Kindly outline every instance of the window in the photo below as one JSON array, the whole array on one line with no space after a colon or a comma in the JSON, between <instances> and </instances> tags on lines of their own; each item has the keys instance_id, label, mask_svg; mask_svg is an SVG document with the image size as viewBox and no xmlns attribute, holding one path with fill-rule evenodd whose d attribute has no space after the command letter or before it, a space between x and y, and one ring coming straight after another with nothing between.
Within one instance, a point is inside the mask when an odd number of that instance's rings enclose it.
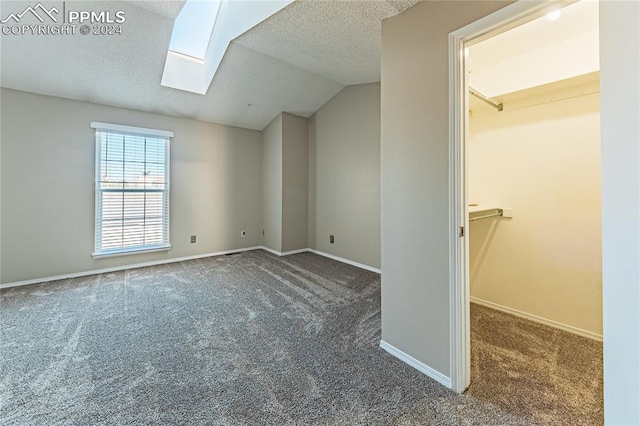
<instances>
[{"instance_id":1,"label":"window","mask_svg":"<svg viewBox=\"0 0 640 426\"><path fill-rule=\"evenodd\" d=\"M95 248L94 257L101 257L146 251L165 250L170 249L169 234L169 139L174 136L171 132L93 122L91 127L96 129L96 185Z\"/></svg>"}]
</instances>

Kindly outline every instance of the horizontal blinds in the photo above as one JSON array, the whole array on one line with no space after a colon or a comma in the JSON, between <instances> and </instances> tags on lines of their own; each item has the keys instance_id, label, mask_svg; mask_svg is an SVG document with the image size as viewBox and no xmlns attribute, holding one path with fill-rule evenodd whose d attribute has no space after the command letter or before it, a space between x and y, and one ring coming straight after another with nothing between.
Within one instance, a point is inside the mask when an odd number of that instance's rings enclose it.
<instances>
[{"instance_id":1,"label":"horizontal blinds","mask_svg":"<svg viewBox=\"0 0 640 426\"><path fill-rule=\"evenodd\" d=\"M152 249L169 245L169 186L168 161L169 139L164 137L127 134L98 130L96 134L97 146L96 177L96 254L106 254L124 251Z\"/></svg>"}]
</instances>

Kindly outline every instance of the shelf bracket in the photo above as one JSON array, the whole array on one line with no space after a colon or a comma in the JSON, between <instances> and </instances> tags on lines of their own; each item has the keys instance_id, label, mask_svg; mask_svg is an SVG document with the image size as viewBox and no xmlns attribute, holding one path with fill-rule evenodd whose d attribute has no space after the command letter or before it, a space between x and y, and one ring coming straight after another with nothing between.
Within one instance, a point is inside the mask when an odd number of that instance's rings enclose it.
<instances>
[{"instance_id":1,"label":"shelf bracket","mask_svg":"<svg viewBox=\"0 0 640 426\"><path fill-rule=\"evenodd\" d=\"M479 92L475 89L473 87L469 86L469 93L477 98L483 102L491 106L499 111L503 111L503 104L501 103L497 103L491 100L491 99Z\"/></svg>"},{"instance_id":2,"label":"shelf bracket","mask_svg":"<svg viewBox=\"0 0 640 426\"><path fill-rule=\"evenodd\" d=\"M493 213L477 216L469 217L469 221L473 221L492 217L502 217L504 212L503 213L503 209L499 208L495 209L491 209L495 211Z\"/></svg>"}]
</instances>

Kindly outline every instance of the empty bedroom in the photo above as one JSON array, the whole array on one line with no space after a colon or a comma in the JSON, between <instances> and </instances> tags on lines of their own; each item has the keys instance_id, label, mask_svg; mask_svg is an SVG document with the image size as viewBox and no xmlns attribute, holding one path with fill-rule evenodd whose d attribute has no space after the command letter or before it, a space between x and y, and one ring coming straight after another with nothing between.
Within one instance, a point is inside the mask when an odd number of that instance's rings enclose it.
<instances>
[{"instance_id":1,"label":"empty bedroom","mask_svg":"<svg viewBox=\"0 0 640 426\"><path fill-rule=\"evenodd\" d=\"M1 1L0 6L0 424L7 425L119 424L312 425L464 424L515 425L571 423L634 424L638 410L633 370L638 364L633 325L636 277L630 271L637 253L632 235L618 232L617 223L637 228L638 209L616 191L633 194L638 185L633 120L617 115L639 112L632 101L613 102L621 92L640 94L627 72L638 70L637 35L640 7L632 2L599 2L599 71L602 148L602 228L592 228L602 240L602 316L594 319L603 341L604 373L596 402L584 399L585 410L560 409L582 393L581 382L562 390L530 385L555 404L533 404L535 411L521 409L513 395L478 392L486 383L475 381L469 389L456 358L450 237L459 238L451 205L450 131L454 63L448 55L452 35L460 29L544 12L545 2L377 0L366 1L278 0L58 1ZM575 366L577 376L590 374L587 364ZM616 49L622 36L632 48ZM515 208L514 221L526 216Z\"/></svg>"}]
</instances>

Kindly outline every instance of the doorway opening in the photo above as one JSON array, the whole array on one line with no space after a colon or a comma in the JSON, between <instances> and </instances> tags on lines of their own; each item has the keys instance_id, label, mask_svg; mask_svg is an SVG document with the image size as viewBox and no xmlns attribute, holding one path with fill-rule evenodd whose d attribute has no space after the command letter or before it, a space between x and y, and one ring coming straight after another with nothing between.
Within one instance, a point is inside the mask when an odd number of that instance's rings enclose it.
<instances>
[{"instance_id":1,"label":"doorway opening","mask_svg":"<svg viewBox=\"0 0 640 426\"><path fill-rule=\"evenodd\" d=\"M525 330L518 344L524 346L540 322L545 324L534 337L542 340L558 328L565 329L556 338L565 341L576 334L601 341L602 317L600 200L599 77L597 2L568 2L549 4L525 4L519 1L450 35L451 134L450 145L451 232L457 236L451 245L451 305L452 343L451 376L454 390L462 392L470 385L472 375L471 342L471 323L479 318L516 324L516 334L505 338L515 339ZM474 329L476 339L484 333L491 343L502 331ZM601 411L602 376L600 372L598 393ZM493 353L499 364L510 356ZM499 368L485 366L485 373Z\"/></svg>"}]
</instances>

